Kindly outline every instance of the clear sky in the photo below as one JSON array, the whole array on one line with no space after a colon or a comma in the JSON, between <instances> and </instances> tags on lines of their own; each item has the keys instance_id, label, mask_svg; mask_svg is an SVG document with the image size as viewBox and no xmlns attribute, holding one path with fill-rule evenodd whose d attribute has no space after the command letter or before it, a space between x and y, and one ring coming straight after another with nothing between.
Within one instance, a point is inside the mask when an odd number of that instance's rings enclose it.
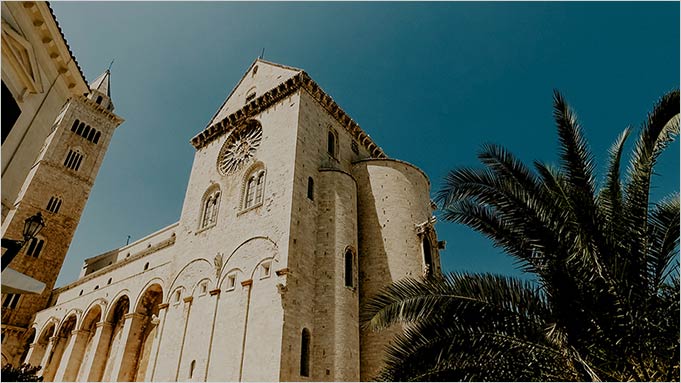
<instances>
[{"instance_id":1,"label":"clear sky","mask_svg":"<svg viewBox=\"0 0 681 383\"><path fill-rule=\"evenodd\" d=\"M264 48L264 59L304 69L390 156L413 163L428 173L435 193L449 168L477 165L476 154L483 142L501 143L526 162L536 159L557 164L557 135L552 119L552 89L560 89L577 112L602 173L607 148L628 124L638 128L657 99L666 91L679 87L679 3L261 3L172 2L134 3L55 2L51 4L72 50L89 81L100 75L114 58L111 85L116 112L127 121L116 131L84 212L57 284L62 285L76 279L84 259L126 244L127 235L136 240L178 220L194 155L189 139L202 130L245 71ZM492 247L491 242L464 226L438 221L439 238L448 241L441 259L445 270L487 271L518 275L511 258ZM656 172L654 199L679 189L679 142L666 152Z\"/></svg>"}]
</instances>

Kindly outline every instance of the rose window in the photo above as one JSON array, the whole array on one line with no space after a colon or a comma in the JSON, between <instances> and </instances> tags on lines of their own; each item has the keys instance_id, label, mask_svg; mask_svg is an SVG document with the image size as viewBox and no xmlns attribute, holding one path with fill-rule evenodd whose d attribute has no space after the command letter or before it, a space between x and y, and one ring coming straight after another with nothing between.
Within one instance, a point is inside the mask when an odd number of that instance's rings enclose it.
<instances>
[{"instance_id":1,"label":"rose window","mask_svg":"<svg viewBox=\"0 0 681 383\"><path fill-rule=\"evenodd\" d=\"M225 175L233 173L240 169L255 157L255 153L262 139L262 129L259 123L252 121L243 128L238 130L234 130L228 137L221 150L218 157L218 168L221 173Z\"/></svg>"}]
</instances>

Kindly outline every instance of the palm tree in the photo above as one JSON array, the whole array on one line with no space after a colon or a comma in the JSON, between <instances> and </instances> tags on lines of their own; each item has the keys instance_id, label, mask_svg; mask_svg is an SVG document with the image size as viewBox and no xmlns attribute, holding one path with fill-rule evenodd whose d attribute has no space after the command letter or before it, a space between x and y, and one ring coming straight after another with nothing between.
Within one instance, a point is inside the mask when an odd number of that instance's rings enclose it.
<instances>
[{"instance_id":1,"label":"palm tree","mask_svg":"<svg viewBox=\"0 0 681 383\"><path fill-rule=\"evenodd\" d=\"M533 275L535 282L487 274L470 275L459 273L428 279L406 279L390 285L365 305L364 326L377 330L396 324L404 324L404 332L388 347L386 365L378 380L525 380L550 380L679 381L679 274L677 253L679 248L679 195L673 194L651 205L649 195L655 162L679 131L679 90L663 95L648 117L633 148L626 178L619 174L628 128L620 135L610 149L608 167L602 187L596 186L594 162L575 116L560 93L554 92L554 115L560 142L560 164L558 168L534 161L534 171L498 145L484 145L479 155L483 169L462 168L450 172L437 196L445 220L461 223L483 234L516 260L522 270Z\"/></svg>"}]
</instances>

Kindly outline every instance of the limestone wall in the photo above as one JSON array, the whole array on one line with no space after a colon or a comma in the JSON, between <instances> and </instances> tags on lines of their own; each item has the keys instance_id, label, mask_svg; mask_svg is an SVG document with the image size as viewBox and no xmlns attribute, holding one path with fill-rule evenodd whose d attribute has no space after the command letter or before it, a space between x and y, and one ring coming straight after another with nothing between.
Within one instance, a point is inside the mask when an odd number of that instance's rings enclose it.
<instances>
[{"instance_id":1,"label":"limestone wall","mask_svg":"<svg viewBox=\"0 0 681 383\"><path fill-rule=\"evenodd\" d=\"M2 2L2 79L11 92L21 109L21 114L6 139L2 144L2 215L3 221L17 198L18 193L46 138L49 134L55 119L65 102L72 96L81 95L89 90L70 54L46 3ZM22 55L28 58L28 62L16 59ZM30 51L20 48L23 43L30 47Z\"/></svg>"},{"instance_id":2,"label":"limestone wall","mask_svg":"<svg viewBox=\"0 0 681 383\"><path fill-rule=\"evenodd\" d=\"M421 240L415 226L426 221L431 217L428 179L422 171L410 164L398 160L381 159L360 161L355 164L353 171L358 187L359 263L360 276L359 289L360 308L369 299L382 288L392 282L405 277L416 277L422 275L424 265ZM371 380L381 368L384 355L383 349L398 329L374 333L365 330L361 331L360 363L361 369L360 377L362 381Z\"/></svg>"}]
</instances>

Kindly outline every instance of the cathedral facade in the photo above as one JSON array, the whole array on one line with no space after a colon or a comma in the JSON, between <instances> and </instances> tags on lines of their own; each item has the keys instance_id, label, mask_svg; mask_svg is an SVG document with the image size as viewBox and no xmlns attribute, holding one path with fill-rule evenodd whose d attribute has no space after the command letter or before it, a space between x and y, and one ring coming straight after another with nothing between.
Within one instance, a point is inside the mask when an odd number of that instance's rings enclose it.
<instances>
[{"instance_id":1,"label":"cathedral facade","mask_svg":"<svg viewBox=\"0 0 681 383\"><path fill-rule=\"evenodd\" d=\"M179 221L132 243L86 260L78 280L52 291L44 307L32 316L22 341L26 346L23 361L40 366L45 381L346 381L370 380L382 366L383 349L393 334L389 331L373 333L363 329L359 320L362 304L385 285L398 279L441 273L428 176L411 164L387 157L382 150L303 70L256 59L205 129L190 140L196 152ZM111 101L102 86L109 81L108 72L90 86L92 97L78 101L96 109L102 116L91 125L108 138L121 120L106 108ZM63 112L55 130L77 136L79 113Z\"/></svg>"}]
</instances>

